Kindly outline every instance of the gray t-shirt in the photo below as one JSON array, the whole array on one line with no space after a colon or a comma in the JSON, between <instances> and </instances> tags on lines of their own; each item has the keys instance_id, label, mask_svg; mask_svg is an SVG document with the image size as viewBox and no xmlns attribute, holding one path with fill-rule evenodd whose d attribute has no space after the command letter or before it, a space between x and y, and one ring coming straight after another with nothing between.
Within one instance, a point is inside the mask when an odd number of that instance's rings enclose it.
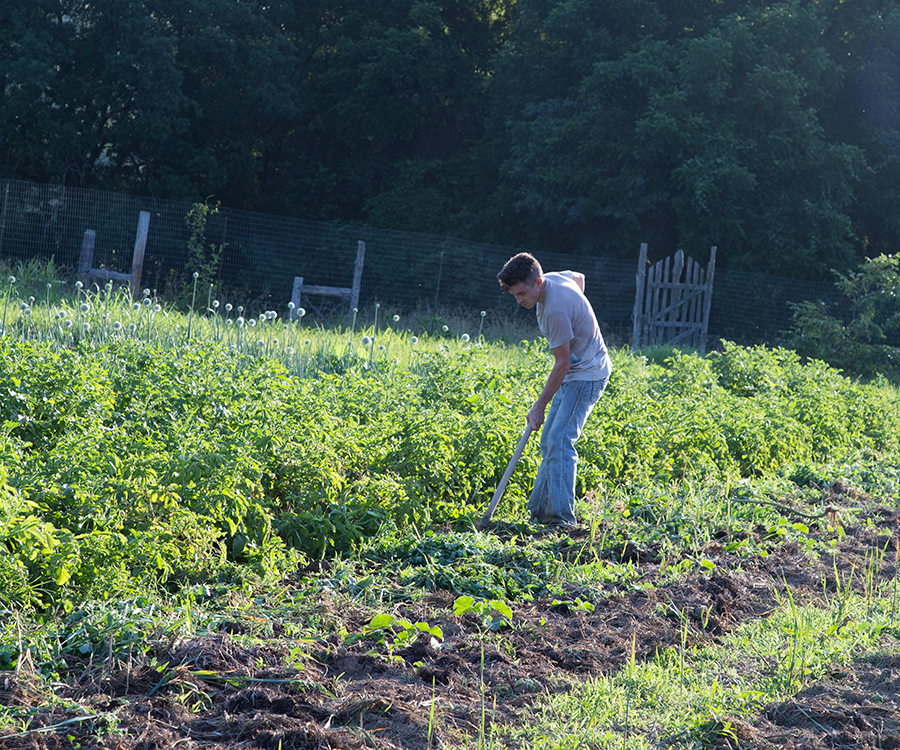
<instances>
[{"instance_id":1,"label":"gray t-shirt","mask_svg":"<svg viewBox=\"0 0 900 750\"><path fill-rule=\"evenodd\" d=\"M611 375L612 367L608 352L591 305L572 277L571 271L544 274L544 300L536 306L537 323L551 350L569 341L572 365L563 382L606 379Z\"/></svg>"}]
</instances>

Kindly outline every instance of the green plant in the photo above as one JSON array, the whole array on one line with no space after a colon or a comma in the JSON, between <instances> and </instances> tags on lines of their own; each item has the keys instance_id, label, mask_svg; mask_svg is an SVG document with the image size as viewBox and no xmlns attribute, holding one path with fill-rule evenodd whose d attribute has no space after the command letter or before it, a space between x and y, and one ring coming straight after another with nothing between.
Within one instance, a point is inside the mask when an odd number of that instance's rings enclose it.
<instances>
[{"instance_id":1,"label":"green plant","mask_svg":"<svg viewBox=\"0 0 900 750\"><path fill-rule=\"evenodd\" d=\"M489 631L498 631L511 625L513 613L509 605L501 600L481 600L466 595L458 597L454 602L453 609L455 616L461 617L468 613L474 614L482 627Z\"/></svg>"}]
</instances>

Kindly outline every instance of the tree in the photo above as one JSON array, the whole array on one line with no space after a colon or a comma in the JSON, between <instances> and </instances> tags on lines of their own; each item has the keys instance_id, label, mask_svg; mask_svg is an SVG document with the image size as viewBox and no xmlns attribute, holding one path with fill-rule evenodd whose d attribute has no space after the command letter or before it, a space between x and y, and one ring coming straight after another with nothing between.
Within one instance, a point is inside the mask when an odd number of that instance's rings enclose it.
<instances>
[{"instance_id":1,"label":"tree","mask_svg":"<svg viewBox=\"0 0 900 750\"><path fill-rule=\"evenodd\" d=\"M580 0L532 0L497 62L495 133L502 129L508 144L498 170L501 182L490 209L503 233L530 247L562 244L574 250L631 254L643 240L667 253L679 246L703 248L716 243L725 266L778 274L824 277L832 267L848 269L859 249L852 217L866 173L865 153L857 143L830 137L821 113L837 106L848 74L833 41L838 32L820 3L788 2L757 7L727 3L716 6L720 14L712 17L709 4L694 4L692 22L675 23L667 3L637 2L610 5ZM560 84L555 90L540 77L530 91L526 80L536 69Z\"/></svg>"}]
</instances>

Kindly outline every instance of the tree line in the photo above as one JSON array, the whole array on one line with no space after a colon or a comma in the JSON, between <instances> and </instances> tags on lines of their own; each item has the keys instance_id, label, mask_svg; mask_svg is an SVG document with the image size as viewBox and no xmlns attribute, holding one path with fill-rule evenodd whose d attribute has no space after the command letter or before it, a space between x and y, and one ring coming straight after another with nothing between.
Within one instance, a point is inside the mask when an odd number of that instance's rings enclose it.
<instances>
[{"instance_id":1,"label":"tree line","mask_svg":"<svg viewBox=\"0 0 900 750\"><path fill-rule=\"evenodd\" d=\"M680 246L695 254L715 243L720 266L814 279L854 268L861 258L897 251L900 234L900 3L883 0L792 0L776 3L730 0L88 0L0 0L0 62L4 84L0 101L0 176L193 201L213 200L234 208L452 236L519 247L588 254L634 255L643 240L665 255Z\"/></svg>"}]
</instances>

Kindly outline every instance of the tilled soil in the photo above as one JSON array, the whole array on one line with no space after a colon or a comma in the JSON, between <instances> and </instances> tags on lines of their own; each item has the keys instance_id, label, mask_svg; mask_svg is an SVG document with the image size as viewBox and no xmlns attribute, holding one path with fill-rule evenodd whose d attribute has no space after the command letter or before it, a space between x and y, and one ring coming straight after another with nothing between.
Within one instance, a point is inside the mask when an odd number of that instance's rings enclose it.
<instances>
[{"instance_id":1,"label":"tilled soil","mask_svg":"<svg viewBox=\"0 0 900 750\"><path fill-rule=\"evenodd\" d=\"M808 601L848 581L859 583L874 551L884 551L879 576L886 580L898 575L900 517L893 509L875 506L848 527L836 555L814 560L790 543L779 547L768 556L738 559L714 544L705 553L715 564L714 571L664 583L652 550L630 550L638 558L642 587L606 587L592 612L553 604L549 598L515 606L514 627L496 637L480 638L483 623L473 614L452 615L453 593L442 591L397 610L398 616L442 627L442 643L422 635L410 646L389 650L367 642L347 643L336 635L304 646L289 659L290 642L276 639L245 649L227 632L158 648L155 666L69 669L64 683L49 685L29 672L27 663L0 680L0 703L31 711L31 722L18 733L8 730L0 739L0 749L113 748L124 750L251 748L290 750L296 748L403 748L411 750L459 746L463 734L475 739L487 704L494 723L514 725L527 720L528 708L546 694L569 690L575 681L619 670L630 658L643 659L682 643L687 632L692 645L717 639L747 619L766 615L777 606L776 593L788 587L797 601ZM723 718L709 726L709 748L873 748L900 750L900 654L836 669L784 703L768 706L752 721ZM367 624L368 614L323 602L352 634ZM227 623L222 629L240 633L242 623Z\"/></svg>"}]
</instances>

